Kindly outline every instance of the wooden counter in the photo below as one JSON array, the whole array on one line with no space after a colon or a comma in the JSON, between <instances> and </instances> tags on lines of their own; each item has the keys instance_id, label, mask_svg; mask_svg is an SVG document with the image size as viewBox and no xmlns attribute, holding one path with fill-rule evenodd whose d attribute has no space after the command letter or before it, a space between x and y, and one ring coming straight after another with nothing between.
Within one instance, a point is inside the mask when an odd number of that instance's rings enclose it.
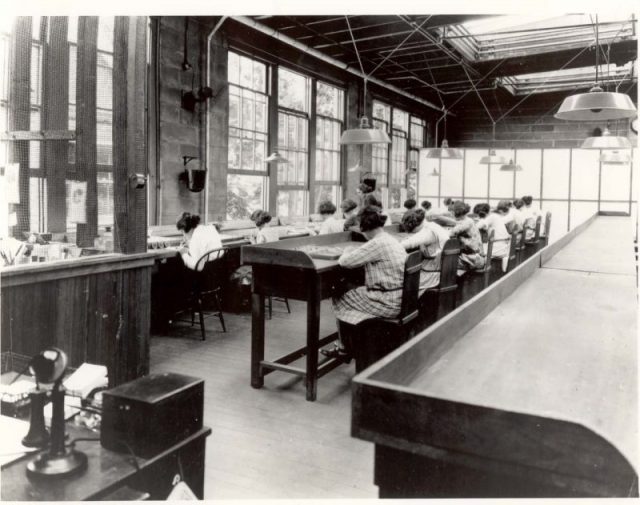
<instances>
[{"instance_id":1,"label":"wooden counter","mask_svg":"<svg viewBox=\"0 0 640 505\"><path fill-rule=\"evenodd\" d=\"M3 370L21 370L31 357L47 346L57 346L67 353L72 368L84 362L107 365L111 386L145 375L149 370L149 328L151 275L156 256L148 253L131 254L107 254L53 262L23 265L3 269L0 274L2 286L2 340Z\"/></svg>"},{"instance_id":2,"label":"wooden counter","mask_svg":"<svg viewBox=\"0 0 640 505\"><path fill-rule=\"evenodd\" d=\"M548 268L539 268L544 249L511 273L354 379L352 435L376 443L375 481L382 497L621 497L638 495L637 463L638 415L635 272L604 262L602 271L588 270L598 264L590 260L567 262L562 258L599 255L611 259L608 249L627 251L625 258L633 264L632 234L624 235L626 221L609 222L600 217L553 260L547 259ZM601 237L607 229L607 242L592 237Z\"/></svg>"}]
</instances>

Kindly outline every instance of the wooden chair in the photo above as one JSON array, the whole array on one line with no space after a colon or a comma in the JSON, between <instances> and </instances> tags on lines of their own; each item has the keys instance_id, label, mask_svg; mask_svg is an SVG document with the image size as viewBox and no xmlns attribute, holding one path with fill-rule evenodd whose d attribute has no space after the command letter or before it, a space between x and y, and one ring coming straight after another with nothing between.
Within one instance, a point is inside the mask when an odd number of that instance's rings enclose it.
<instances>
[{"instance_id":1,"label":"wooden chair","mask_svg":"<svg viewBox=\"0 0 640 505\"><path fill-rule=\"evenodd\" d=\"M489 283L489 277L492 267L492 260L493 245L495 240L494 237L495 234L493 229L490 229L487 235L487 242L486 259L484 269L472 271L477 275L482 274L484 279L484 288L488 287Z\"/></svg>"},{"instance_id":2,"label":"wooden chair","mask_svg":"<svg viewBox=\"0 0 640 505\"><path fill-rule=\"evenodd\" d=\"M395 318L378 318L366 320L357 325L350 325L350 344L351 352L356 362L356 372L361 371L380 359L405 342L410 338L414 327L414 322L418 316L418 297L422 259L422 254L419 250L408 254L405 265L401 309L399 315Z\"/></svg>"},{"instance_id":3,"label":"wooden chair","mask_svg":"<svg viewBox=\"0 0 640 505\"><path fill-rule=\"evenodd\" d=\"M221 289L220 284L223 262L224 248L219 248L209 251L201 256L196 264L196 268L190 272L192 278L191 289L187 297L187 308L179 312L191 311L191 325L195 325L195 314L198 313L202 340L206 339L204 319L205 320L205 304L209 296L214 305L214 312L206 316L209 317L214 315L219 317L222 326L223 332L227 332L221 307L220 294Z\"/></svg>"},{"instance_id":4,"label":"wooden chair","mask_svg":"<svg viewBox=\"0 0 640 505\"><path fill-rule=\"evenodd\" d=\"M526 232L528 228L525 222L523 229L519 232L517 232L516 252L517 258L517 264L519 265L524 259L526 244L525 245L526 237Z\"/></svg>"},{"instance_id":5,"label":"wooden chair","mask_svg":"<svg viewBox=\"0 0 640 505\"><path fill-rule=\"evenodd\" d=\"M430 307L429 300L435 299L436 308L435 315L436 319L455 308L456 304L456 291L458 287L457 269L458 265L458 257L461 251L461 244L457 238L453 238L446 241L441 252L440 265L440 280L438 286L427 289L420 300L421 318L425 321L425 325L428 320L427 313Z\"/></svg>"},{"instance_id":6,"label":"wooden chair","mask_svg":"<svg viewBox=\"0 0 640 505\"><path fill-rule=\"evenodd\" d=\"M541 229L540 234L540 239L543 243L543 247L546 247L548 244L550 229L551 223L551 219L552 215L551 212L547 212L545 217L544 236Z\"/></svg>"},{"instance_id":7,"label":"wooden chair","mask_svg":"<svg viewBox=\"0 0 640 505\"><path fill-rule=\"evenodd\" d=\"M542 216L537 216L534 231L534 236L533 238L529 240L525 240L525 244L528 245L536 245L539 243L540 239L540 234L541 222Z\"/></svg>"}]
</instances>

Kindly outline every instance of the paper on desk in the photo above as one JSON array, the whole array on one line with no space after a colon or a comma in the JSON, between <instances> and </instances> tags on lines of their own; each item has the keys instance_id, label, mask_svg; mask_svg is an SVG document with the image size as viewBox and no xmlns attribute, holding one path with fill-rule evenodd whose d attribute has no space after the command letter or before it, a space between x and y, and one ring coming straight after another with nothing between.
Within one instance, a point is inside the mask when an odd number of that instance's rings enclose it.
<instances>
[{"instance_id":1,"label":"paper on desk","mask_svg":"<svg viewBox=\"0 0 640 505\"><path fill-rule=\"evenodd\" d=\"M25 421L6 416L0 416L0 433L3 433L0 437L0 465L3 466L19 458L25 453L37 450L37 448L29 448L22 445L21 440L28 433L29 423Z\"/></svg>"},{"instance_id":2,"label":"paper on desk","mask_svg":"<svg viewBox=\"0 0 640 505\"><path fill-rule=\"evenodd\" d=\"M105 387L109 384L107 376L108 372L106 366L87 363L83 363L71 376L64 381L63 385L71 394L85 398L95 389L101 387Z\"/></svg>"}]
</instances>

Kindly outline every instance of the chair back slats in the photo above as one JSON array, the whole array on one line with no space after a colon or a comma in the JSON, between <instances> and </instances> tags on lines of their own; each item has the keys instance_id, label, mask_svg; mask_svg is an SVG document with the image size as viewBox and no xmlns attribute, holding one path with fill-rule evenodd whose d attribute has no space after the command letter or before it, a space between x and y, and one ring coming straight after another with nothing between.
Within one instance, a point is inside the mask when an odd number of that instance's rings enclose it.
<instances>
[{"instance_id":1,"label":"chair back slats","mask_svg":"<svg viewBox=\"0 0 640 505\"><path fill-rule=\"evenodd\" d=\"M535 231L535 233L533 241L536 243L539 241L540 237L540 232L542 216L538 216L536 220Z\"/></svg>"},{"instance_id":2,"label":"chair back slats","mask_svg":"<svg viewBox=\"0 0 640 505\"><path fill-rule=\"evenodd\" d=\"M517 244L518 232L514 231L511 235L509 250L507 269L506 272L511 272L517 265L517 249L516 251Z\"/></svg>"},{"instance_id":3,"label":"chair back slats","mask_svg":"<svg viewBox=\"0 0 640 505\"><path fill-rule=\"evenodd\" d=\"M551 212L547 212L545 218L545 226L544 230L545 230L545 241L548 245L548 240L550 232L551 220L552 215Z\"/></svg>"},{"instance_id":4,"label":"chair back slats","mask_svg":"<svg viewBox=\"0 0 640 505\"><path fill-rule=\"evenodd\" d=\"M461 251L461 244L457 238L453 238L446 241L441 254L441 261L440 282L438 290L440 292L452 291L457 289L457 275L458 257Z\"/></svg>"},{"instance_id":5,"label":"chair back slats","mask_svg":"<svg viewBox=\"0 0 640 505\"><path fill-rule=\"evenodd\" d=\"M405 263L404 278L400 316L399 316L403 323L405 318L412 315L411 319L417 315L418 309L418 296L420 280L420 276L422 263L422 252L418 250L408 254Z\"/></svg>"},{"instance_id":6,"label":"chair back slats","mask_svg":"<svg viewBox=\"0 0 640 505\"><path fill-rule=\"evenodd\" d=\"M209 251L202 255L196 264L195 272L196 276L196 282L201 293L204 294L218 287L223 265L221 263L225 252L225 248L218 248Z\"/></svg>"},{"instance_id":7,"label":"chair back slats","mask_svg":"<svg viewBox=\"0 0 640 505\"><path fill-rule=\"evenodd\" d=\"M489 281L489 277L492 266L492 260L491 262L492 257L494 241L495 234L493 229L491 229L488 234L488 238L487 249L485 260L485 265L482 271L484 274L484 284L487 288Z\"/></svg>"}]
</instances>

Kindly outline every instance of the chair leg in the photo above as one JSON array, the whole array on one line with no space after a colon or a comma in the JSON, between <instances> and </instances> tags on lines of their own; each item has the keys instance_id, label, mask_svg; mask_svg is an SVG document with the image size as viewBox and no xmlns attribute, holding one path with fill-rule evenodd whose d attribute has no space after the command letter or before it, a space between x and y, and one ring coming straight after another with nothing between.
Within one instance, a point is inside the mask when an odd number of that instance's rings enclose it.
<instances>
[{"instance_id":1,"label":"chair leg","mask_svg":"<svg viewBox=\"0 0 640 505\"><path fill-rule=\"evenodd\" d=\"M217 291L214 292L214 296L216 303L218 312L218 316L220 320L222 326L223 332L226 332L226 328L221 307L221 302Z\"/></svg>"},{"instance_id":2,"label":"chair leg","mask_svg":"<svg viewBox=\"0 0 640 505\"><path fill-rule=\"evenodd\" d=\"M198 297L197 300L197 305L198 311L201 330L201 338L203 342L206 338L203 312L202 301L200 297Z\"/></svg>"},{"instance_id":3,"label":"chair leg","mask_svg":"<svg viewBox=\"0 0 640 505\"><path fill-rule=\"evenodd\" d=\"M284 300L285 306L286 304L287 311L290 315L291 312L288 300L289 299L285 297Z\"/></svg>"}]
</instances>

